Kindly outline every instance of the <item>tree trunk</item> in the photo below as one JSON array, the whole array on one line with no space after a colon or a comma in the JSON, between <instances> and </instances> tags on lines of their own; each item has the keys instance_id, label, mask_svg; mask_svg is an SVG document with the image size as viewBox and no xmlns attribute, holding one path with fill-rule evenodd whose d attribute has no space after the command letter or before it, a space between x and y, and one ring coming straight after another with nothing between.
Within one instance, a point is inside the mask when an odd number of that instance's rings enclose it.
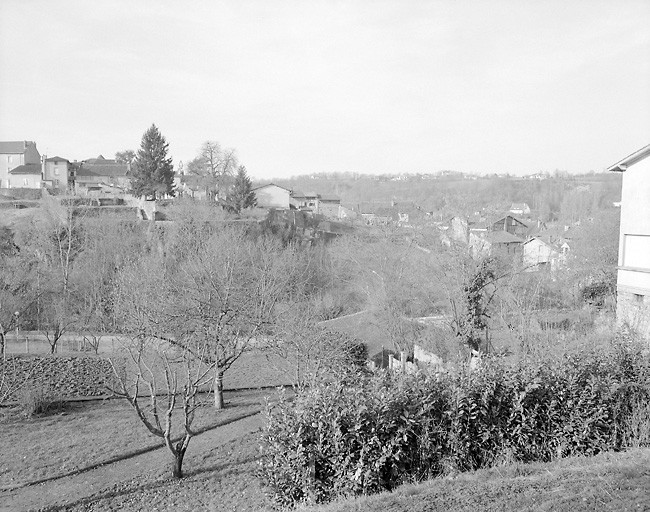
<instances>
[{"instance_id":1,"label":"tree trunk","mask_svg":"<svg viewBox=\"0 0 650 512\"><path fill-rule=\"evenodd\" d=\"M174 460L173 464L172 473L174 478L183 478L182 466L185 452L186 451L182 449L178 449L174 455Z\"/></svg>"},{"instance_id":2,"label":"tree trunk","mask_svg":"<svg viewBox=\"0 0 650 512\"><path fill-rule=\"evenodd\" d=\"M220 410L224 408L223 389L223 372L217 371L215 375L214 384L214 405L217 410Z\"/></svg>"}]
</instances>

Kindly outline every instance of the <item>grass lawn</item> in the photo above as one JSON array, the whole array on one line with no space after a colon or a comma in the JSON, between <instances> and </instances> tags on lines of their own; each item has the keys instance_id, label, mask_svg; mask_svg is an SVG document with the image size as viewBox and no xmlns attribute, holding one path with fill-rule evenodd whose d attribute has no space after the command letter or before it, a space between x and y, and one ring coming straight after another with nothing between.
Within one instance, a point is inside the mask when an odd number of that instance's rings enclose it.
<instances>
[{"instance_id":1,"label":"grass lawn","mask_svg":"<svg viewBox=\"0 0 650 512\"><path fill-rule=\"evenodd\" d=\"M126 401L114 400L69 403L63 412L51 416L29 419L20 418L14 415L6 415L0 426L2 433L0 437L0 488L18 486L40 479L54 477L113 459L147 447L162 446L162 439L150 434ZM248 391L235 393L226 392L225 396L227 408L220 412L210 407L211 396L205 397L209 404L197 413L193 427L197 429L208 428L260 409L263 403L263 398L270 391ZM178 419L182 416L179 409Z\"/></svg>"},{"instance_id":2,"label":"grass lawn","mask_svg":"<svg viewBox=\"0 0 650 512\"><path fill-rule=\"evenodd\" d=\"M452 478L437 479L417 485L404 486L391 493L341 501L317 507L301 507L300 511L321 512L345 512L375 510L390 512L418 512L503 511L507 512L536 511L650 511L650 448L638 448L622 453L604 453L591 458L581 457L563 459L549 464L516 464L458 475Z\"/></svg>"}]
</instances>

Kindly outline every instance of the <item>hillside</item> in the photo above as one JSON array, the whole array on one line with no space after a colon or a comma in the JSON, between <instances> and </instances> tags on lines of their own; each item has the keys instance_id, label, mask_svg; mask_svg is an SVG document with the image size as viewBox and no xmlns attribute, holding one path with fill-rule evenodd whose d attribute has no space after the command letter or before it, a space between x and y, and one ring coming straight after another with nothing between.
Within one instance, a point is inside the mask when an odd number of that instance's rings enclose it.
<instances>
[{"instance_id":1,"label":"hillside","mask_svg":"<svg viewBox=\"0 0 650 512\"><path fill-rule=\"evenodd\" d=\"M512 464L430 481L417 485L403 486L394 492L351 500L342 501L319 507L298 509L304 512L343 512L379 510L387 512L406 512L517 511L615 511L650 510L650 448L640 448L621 453L605 453L589 458L578 457L563 459L550 464Z\"/></svg>"}]
</instances>

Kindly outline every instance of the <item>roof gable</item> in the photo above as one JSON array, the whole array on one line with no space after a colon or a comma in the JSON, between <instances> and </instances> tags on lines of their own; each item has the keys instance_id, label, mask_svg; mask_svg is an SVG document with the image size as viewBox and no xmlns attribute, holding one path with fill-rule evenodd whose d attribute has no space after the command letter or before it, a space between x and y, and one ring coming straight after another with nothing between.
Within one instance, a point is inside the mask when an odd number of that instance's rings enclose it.
<instances>
[{"instance_id":1,"label":"roof gable","mask_svg":"<svg viewBox=\"0 0 650 512\"><path fill-rule=\"evenodd\" d=\"M607 171L611 171L622 172L626 171L629 166L633 165L646 158L650 155L650 144L649 144L624 158L618 162L607 168Z\"/></svg>"},{"instance_id":2,"label":"roof gable","mask_svg":"<svg viewBox=\"0 0 650 512\"><path fill-rule=\"evenodd\" d=\"M254 191L269 187L274 187L278 188L291 192L291 190L285 187L280 186L273 183L269 183L269 184L262 185L254 188L252 190Z\"/></svg>"}]
</instances>

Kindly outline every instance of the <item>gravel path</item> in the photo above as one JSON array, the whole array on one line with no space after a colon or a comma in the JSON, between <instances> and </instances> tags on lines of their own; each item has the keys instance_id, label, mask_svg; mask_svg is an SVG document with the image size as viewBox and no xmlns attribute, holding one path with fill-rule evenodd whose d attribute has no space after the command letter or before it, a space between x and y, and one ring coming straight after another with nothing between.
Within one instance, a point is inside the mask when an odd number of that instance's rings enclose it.
<instances>
[{"instance_id":1,"label":"gravel path","mask_svg":"<svg viewBox=\"0 0 650 512\"><path fill-rule=\"evenodd\" d=\"M175 481L170 477L172 456L164 446L151 452L94 469L90 471L29 487L7 491L0 493L0 510L14 511L45 510L211 510L258 510L265 507L266 501L253 475L256 467L258 433L264 422L262 414L256 414L206 432L192 439L183 465L187 476L180 481Z\"/></svg>"}]
</instances>

